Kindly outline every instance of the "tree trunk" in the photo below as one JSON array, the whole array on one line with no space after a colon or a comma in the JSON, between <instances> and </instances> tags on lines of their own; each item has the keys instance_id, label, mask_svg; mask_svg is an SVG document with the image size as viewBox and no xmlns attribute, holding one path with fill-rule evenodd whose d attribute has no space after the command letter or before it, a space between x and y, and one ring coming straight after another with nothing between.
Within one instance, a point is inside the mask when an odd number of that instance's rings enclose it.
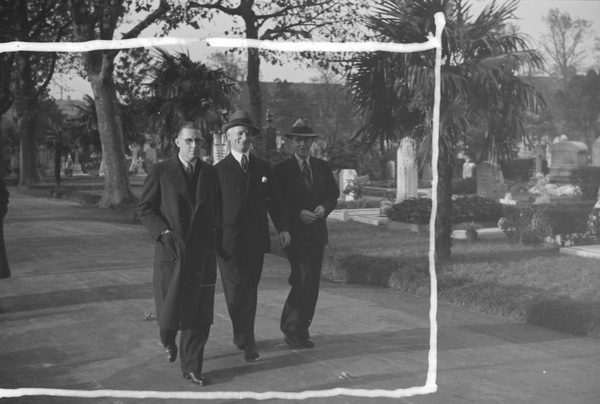
<instances>
[{"instance_id":1,"label":"tree trunk","mask_svg":"<svg viewBox=\"0 0 600 404\"><path fill-rule=\"evenodd\" d=\"M30 58L28 52L20 52L17 56L18 77L17 90L17 112L20 142L20 169L18 186L27 188L33 185L40 183L41 179L38 166L37 122L38 99L35 90L32 76Z\"/></svg>"},{"instance_id":2,"label":"tree trunk","mask_svg":"<svg viewBox=\"0 0 600 404\"><path fill-rule=\"evenodd\" d=\"M91 69L87 69L94 96L98 122L98 128L101 138L103 158L106 162L105 185L103 195L99 203L99 207L106 208L136 201L136 198L130 189L128 171L125 152L125 143L122 130L121 117L117 98L115 85L111 74L102 74L107 71L109 72L113 69L98 69L100 74L90 74Z\"/></svg>"},{"instance_id":3,"label":"tree trunk","mask_svg":"<svg viewBox=\"0 0 600 404\"><path fill-rule=\"evenodd\" d=\"M249 92L250 110L251 117L258 128L262 128L262 97L260 85L260 55L257 48L248 48L247 77L247 83ZM246 26L246 37L249 39L258 39L258 31L256 27L256 18L253 12L248 12L243 16ZM266 135L261 131L259 140L260 144L255 146L255 152L262 157L266 154Z\"/></svg>"},{"instance_id":4,"label":"tree trunk","mask_svg":"<svg viewBox=\"0 0 600 404\"><path fill-rule=\"evenodd\" d=\"M437 203L438 203L435 227L436 227L435 254L437 262L443 263L447 262L451 259L452 233L452 182L453 162L453 158L448 158L440 151L440 158L438 162L438 185L437 190L438 194Z\"/></svg>"}]
</instances>

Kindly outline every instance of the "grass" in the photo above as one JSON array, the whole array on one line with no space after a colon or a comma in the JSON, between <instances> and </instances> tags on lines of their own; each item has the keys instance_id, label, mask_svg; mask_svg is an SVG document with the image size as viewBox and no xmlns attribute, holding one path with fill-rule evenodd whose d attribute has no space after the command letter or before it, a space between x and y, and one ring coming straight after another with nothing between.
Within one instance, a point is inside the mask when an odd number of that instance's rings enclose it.
<instances>
[{"instance_id":1,"label":"grass","mask_svg":"<svg viewBox=\"0 0 600 404\"><path fill-rule=\"evenodd\" d=\"M442 300L472 307L480 310L579 335L600 337L600 279L597 260L559 254L557 250L548 249L541 246L523 246L510 244L508 240L482 240L476 243L454 240L452 250L452 263L444 265L437 265L438 297ZM330 222L329 226L330 232L330 244L327 248L323 271L323 276L332 280L354 283L363 283L389 287L422 296L429 296L429 285L428 238L408 231L391 231L386 228L367 225L355 222Z\"/></svg>"}]
</instances>

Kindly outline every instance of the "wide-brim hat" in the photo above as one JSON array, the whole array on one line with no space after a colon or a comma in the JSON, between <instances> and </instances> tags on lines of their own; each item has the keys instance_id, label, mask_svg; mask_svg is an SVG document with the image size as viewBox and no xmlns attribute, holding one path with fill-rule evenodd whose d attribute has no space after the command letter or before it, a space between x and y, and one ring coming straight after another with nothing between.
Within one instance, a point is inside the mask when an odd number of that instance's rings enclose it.
<instances>
[{"instance_id":1,"label":"wide-brim hat","mask_svg":"<svg viewBox=\"0 0 600 404\"><path fill-rule=\"evenodd\" d=\"M249 113L245 111L240 110L231 115L229 122L222 126L222 132L226 133L229 128L237 126L244 126L249 127L253 129L253 135L259 134L260 129L254 125L254 124Z\"/></svg>"},{"instance_id":2,"label":"wide-brim hat","mask_svg":"<svg viewBox=\"0 0 600 404\"><path fill-rule=\"evenodd\" d=\"M318 134L314 133L312 128L306 123L301 119L299 118L294 124L290 132L284 134L286 137L291 139L294 137L309 137L314 138L319 136Z\"/></svg>"}]
</instances>

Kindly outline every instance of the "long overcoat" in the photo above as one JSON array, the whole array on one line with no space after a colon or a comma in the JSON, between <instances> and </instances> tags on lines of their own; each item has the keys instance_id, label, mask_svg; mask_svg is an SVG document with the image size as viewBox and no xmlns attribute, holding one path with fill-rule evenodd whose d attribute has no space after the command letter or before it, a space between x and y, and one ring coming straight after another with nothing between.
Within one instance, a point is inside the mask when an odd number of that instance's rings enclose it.
<instances>
[{"instance_id":1,"label":"long overcoat","mask_svg":"<svg viewBox=\"0 0 600 404\"><path fill-rule=\"evenodd\" d=\"M7 212L7 208L9 201L9 193L5 184L4 180L0 176L0 279L6 278L10 277L11 273L7 258L4 239L3 222L5 216Z\"/></svg>"},{"instance_id":2,"label":"long overcoat","mask_svg":"<svg viewBox=\"0 0 600 404\"><path fill-rule=\"evenodd\" d=\"M187 180L178 156L176 155L167 160L154 164L149 171L138 207L140 220L155 241L154 270L154 294L159 328L196 329L202 324L212 324L213 319L216 272L216 253L217 243L220 236L220 219L221 194L218 180L214 168L200 160L196 163L194 179L191 185ZM175 237L178 257L174 261L160 239L161 233L169 228Z\"/></svg>"}]
</instances>

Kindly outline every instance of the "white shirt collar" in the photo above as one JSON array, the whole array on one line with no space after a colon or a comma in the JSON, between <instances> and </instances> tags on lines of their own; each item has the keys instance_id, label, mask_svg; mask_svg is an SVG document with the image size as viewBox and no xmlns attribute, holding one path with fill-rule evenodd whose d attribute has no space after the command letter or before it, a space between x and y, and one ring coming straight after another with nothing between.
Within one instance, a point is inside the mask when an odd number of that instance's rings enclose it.
<instances>
[{"instance_id":1,"label":"white shirt collar","mask_svg":"<svg viewBox=\"0 0 600 404\"><path fill-rule=\"evenodd\" d=\"M307 157L306 160L305 160L301 158L296 154L295 153L295 157L300 168L302 169L303 167L303 162L306 161L307 161L308 164L310 168L311 167L310 156Z\"/></svg>"},{"instance_id":2,"label":"white shirt collar","mask_svg":"<svg viewBox=\"0 0 600 404\"><path fill-rule=\"evenodd\" d=\"M230 151L233 157L235 158L237 162L241 164L241 161L242 155L246 155L246 156L249 162L249 151L245 153L240 153L232 149L231 151Z\"/></svg>"},{"instance_id":3,"label":"white shirt collar","mask_svg":"<svg viewBox=\"0 0 600 404\"><path fill-rule=\"evenodd\" d=\"M184 168L187 168L188 162L184 161L181 157L181 156L178 155L178 157L182 164ZM195 170L195 167L198 161L198 158L195 158L188 164L192 164L193 169Z\"/></svg>"}]
</instances>

